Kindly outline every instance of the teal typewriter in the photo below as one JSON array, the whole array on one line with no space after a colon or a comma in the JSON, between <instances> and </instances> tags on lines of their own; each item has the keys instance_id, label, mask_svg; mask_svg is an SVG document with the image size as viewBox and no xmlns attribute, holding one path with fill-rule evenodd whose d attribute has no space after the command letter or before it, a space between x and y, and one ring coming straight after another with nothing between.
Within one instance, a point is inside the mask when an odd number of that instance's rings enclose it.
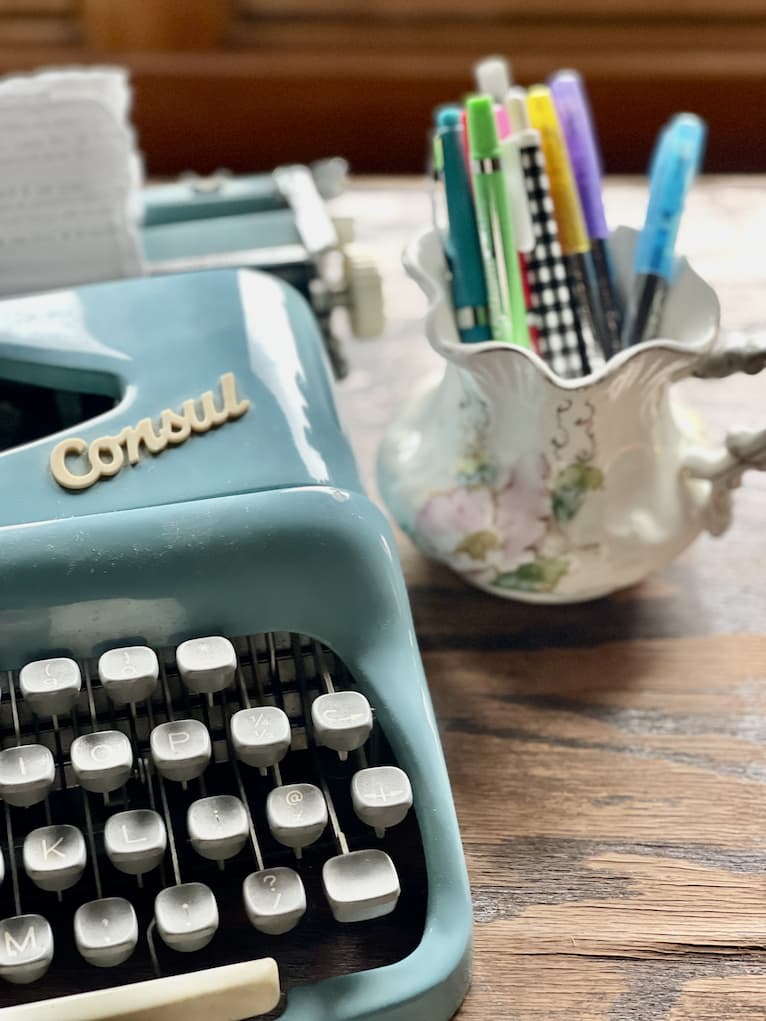
<instances>
[{"instance_id":1,"label":"teal typewriter","mask_svg":"<svg viewBox=\"0 0 766 1021\"><path fill-rule=\"evenodd\" d=\"M258 1016L296 1021L446 1021L458 1008L470 980L471 896L454 809L394 542L384 517L365 495L334 407L328 361L313 311L290 284L259 270L224 268L86 286L0 302L0 576L0 1018L12 1021L220 1021Z\"/></svg>"},{"instance_id":2,"label":"teal typewriter","mask_svg":"<svg viewBox=\"0 0 766 1021\"><path fill-rule=\"evenodd\" d=\"M147 186L141 192L143 211L140 238L147 270L156 274L245 266L274 273L297 288L312 306L336 374L343 377L347 364L332 322L336 308L345 311L353 335L362 340L380 335L383 325L383 303L380 273L369 250L355 242L352 220L331 216L325 201L340 196L345 186L348 167L344 159L336 157L311 164L282 166L269 173L234 175L221 170L205 177L189 172L173 183Z\"/></svg>"}]
</instances>

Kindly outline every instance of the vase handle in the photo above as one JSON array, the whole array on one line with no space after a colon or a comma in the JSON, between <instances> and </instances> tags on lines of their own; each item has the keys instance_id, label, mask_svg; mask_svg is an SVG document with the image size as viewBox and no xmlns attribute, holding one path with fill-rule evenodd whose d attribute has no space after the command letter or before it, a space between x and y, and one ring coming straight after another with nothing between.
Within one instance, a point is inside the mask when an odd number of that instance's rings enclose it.
<instances>
[{"instance_id":1,"label":"vase handle","mask_svg":"<svg viewBox=\"0 0 766 1021\"><path fill-rule=\"evenodd\" d=\"M728 527L732 519L731 491L740 486L745 469L766 470L766 429L737 428L729 431L722 447L710 449L694 448L688 452L684 460L684 467L689 477L711 481L712 489L705 511L706 525L711 534L720 536ZM732 333L720 338L710 351L695 368L694 375L700 378L723 378L738 372L754 375L766 368L766 334L747 335L739 333Z\"/></svg>"}]
</instances>

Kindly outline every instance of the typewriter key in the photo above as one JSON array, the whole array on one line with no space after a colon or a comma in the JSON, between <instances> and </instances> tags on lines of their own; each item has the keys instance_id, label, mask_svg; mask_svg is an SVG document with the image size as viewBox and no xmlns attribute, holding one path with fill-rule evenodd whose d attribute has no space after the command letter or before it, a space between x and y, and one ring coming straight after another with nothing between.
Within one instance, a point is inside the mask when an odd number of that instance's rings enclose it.
<instances>
[{"instance_id":1,"label":"typewriter key","mask_svg":"<svg viewBox=\"0 0 766 1021\"><path fill-rule=\"evenodd\" d=\"M130 875L142 875L158 866L162 860L167 846L167 834L165 824L162 818L157 812L147 809L136 809L117 813L107 819L104 831L104 845L107 856L117 870Z\"/></svg>"},{"instance_id":2,"label":"typewriter key","mask_svg":"<svg viewBox=\"0 0 766 1021\"><path fill-rule=\"evenodd\" d=\"M22 858L25 871L31 880L40 888L47 891L62 891L71 887L80 879L86 864L86 847L83 835L76 827L66 824L45 826L31 831L24 840Z\"/></svg>"},{"instance_id":3,"label":"typewriter key","mask_svg":"<svg viewBox=\"0 0 766 1021\"><path fill-rule=\"evenodd\" d=\"M0 976L10 982L21 984L31 983L43 976L52 962L54 946L52 929L47 920L38 914L26 914L0 920Z\"/></svg>"},{"instance_id":4,"label":"typewriter key","mask_svg":"<svg viewBox=\"0 0 766 1021\"><path fill-rule=\"evenodd\" d=\"M28 807L43 800L53 785L55 777L55 764L52 752L44 745L27 745L5 749L0 754L0 797L13 806Z\"/></svg>"},{"instance_id":5,"label":"typewriter key","mask_svg":"<svg viewBox=\"0 0 766 1021\"><path fill-rule=\"evenodd\" d=\"M246 877L243 884L243 898L247 916L251 923L258 931L271 935L283 934L294 928L306 912L306 896L301 877L292 869L285 867L278 867L253 873Z\"/></svg>"},{"instance_id":6,"label":"typewriter key","mask_svg":"<svg viewBox=\"0 0 766 1021\"><path fill-rule=\"evenodd\" d=\"M41 716L50 716L63 714L71 710L77 700L82 685L80 670L76 662L67 658L54 658L33 662L23 666L18 677L22 694L35 714Z\"/></svg>"},{"instance_id":7,"label":"typewriter key","mask_svg":"<svg viewBox=\"0 0 766 1021\"><path fill-rule=\"evenodd\" d=\"M327 806L322 792L313 784L293 784L275 788L269 792L266 804L266 814L269 827L275 839L286 846L298 851L316 841L325 829L328 821Z\"/></svg>"},{"instance_id":8,"label":"typewriter key","mask_svg":"<svg viewBox=\"0 0 766 1021\"><path fill-rule=\"evenodd\" d=\"M371 849L348 852L329 859L322 867L322 880L325 894L336 921L344 923L368 920L388 914L396 907L400 894L400 886L397 871L390 857L383 850Z\"/></svg>"},{"instance_id":9,"label":"typewriter key","mask_svg":"<svg viewBox=\"0 0 766 1021\"><path fill-rule=\"evenodd\" d=\"M129 779L132 770L133 758L132 746L127 736L120 731L106 731L81 735L72 742L70 750L70 757L73 770L79 784L88 791L100 793L108 793L120 787Z\"/></svg>"},{"instance_id":10,"label":"typewriter key","mask_svg":"<svg viewBox=\"0 0 766 1021\"><path fill-rule=\"evenodd\" d=\"M139 933L136 913L131 903L120 897L110 897L84 903L76 911L74 917L74 935L77 948L82 957L91 964L101 967L111 967L121 964L131 956L137 945Z\"/></svg>"},{"instance_id":11,"label":"typewriter key","mask_svg":"<svg viewBox=\"0 0 766 1021\"><path fill-rule=\"evenodd\" d=\"M182 679L189 690L196 693L211 693L219 691L233 683L237 664L236 654L232 643L226 638L215 636L187 641L178 646L176 653L177 666Z\"/></svg>"},{"instance_id":12,"label":"typewriter key","mask_svg":"<svg viewBox=\"0 0 766 1021\"><path fill-rule=\"evenodd\" d=\"M240 710L231 717L230 723L232 743L238 759L249 765L261 768L272 766L282 760L290 747L291 739L291 731L289 719L283 710L274 706L262 706Z\"/></svg>"},{"instance_id":13,"label":"typewriter key","mask_svg":"<svg viewBox=\"0 0 766 1021\"><path fill-rule=\"evenodd\" d=\"M344 759L349 752L362 746L369 736L373 725L371 708L365 696L356 691L335 691L318 696L312 703L311 714L317 744L336 750Z\"/></svg>"},{"instance_id":14,"label":"typewriter key","mask_svg":"<svg viewBox=\"0 0 766 1021\"><path fill-rule=\"evenodd\" d=\"M203 724L193 719L162 723L152 730L150 740L152 758L160 774L170 780L185 781L198 777L203 773L211 758L212 748L209 733Z\"/></svg>"},{"instance_id":15,"label":"typewriter key","mask_svg":"<svg viewBox=\"0 0 766 1021\"><path fill-rule=\"evenodd\" d=\"M159 674L159 667L156 653L149 647L136 646L109 650L101 656L98 663L99 678L105 691L115 705L140 702L150 697L156 688Z\"/></svg>"},{"instance_id":16,"label":"typewriter key","mask_svg":"<svg viewBox=\"0 0 766 1021\"><path fill-rule=\"evenodd\" d=\"M168 946L178 951L191 952L201 949L209 943L217 930L219 921L218 907L213 892L205 884L193 882L167 888L161 891L155 899L155 917L159 934Z\"/></svg>"},{"instance_id":17,"label":"typewriter key","mask_svg":"<svg viewBox=\"0 0 766 1021\"><path fill-rule=\"evenodd\" d=\"M190 805L187 814L187 828L192 846L199 855L210 860L225 860L232 857L241 851L248 837L248 817L245 809L239 798L229 795L217 795L197 800Z\"/></svg>"},{"instance_id":18,"label":"typewriter key","mask_svg":"<svg viewBox=\"0 0 766 1021\"><path fill-rule=\"evenodd\" d=\"M355 813L360 820L375 829L380 837L384 830L401 823L412 805L413 797L410 782L406 774L400 768L393 766L379 766L360 770L354 774L351 784L352 801Z\"/></svg>"}]
</instances>

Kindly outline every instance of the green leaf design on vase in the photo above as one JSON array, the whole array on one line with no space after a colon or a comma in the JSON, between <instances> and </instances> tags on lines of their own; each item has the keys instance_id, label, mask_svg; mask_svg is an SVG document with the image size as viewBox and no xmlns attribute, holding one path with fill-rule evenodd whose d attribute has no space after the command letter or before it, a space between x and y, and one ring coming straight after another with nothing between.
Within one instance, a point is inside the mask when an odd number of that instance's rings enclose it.
<instances>
[{"instance_id":1,"label":"green leaf design on vase","mask_svg":"<svg viewBox=\"0 0 766 1021\"><path fill-rule=\"evenodd\" d=\"M599 490L603 488L604 482L604 474L600 469L585 462L576 462L564 469L556 476L551 495L553 515L556 521L561 522L571 521L578 513L583 503L588 490Z\"/></svg>"},{"instance_id":2,"label":"green leaf design on vase","mask_svg":"<svg viewBox=\"0 0 766 1021\"><path fill-rule=\"evenodd\" d=\"M563 558L558 558L538 556L535 560L522 565L513 571L498 575L493 584L499 588L541 592L550 592L554 590L560 580L566 573L569 567L568 561Z\"/></svg>"}]
</instances>

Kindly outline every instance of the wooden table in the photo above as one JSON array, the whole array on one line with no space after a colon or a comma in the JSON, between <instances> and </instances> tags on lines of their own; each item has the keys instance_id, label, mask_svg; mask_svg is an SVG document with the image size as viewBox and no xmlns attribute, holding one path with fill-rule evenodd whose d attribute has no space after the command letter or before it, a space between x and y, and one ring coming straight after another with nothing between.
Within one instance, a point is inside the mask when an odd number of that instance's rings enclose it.
<instances>
[{"instance_id":1,"label":"wooden table","mask_svg":"<svg viewBox=\"0 0 766 1021\"><path fill-rule=\"evenodd\" d=\"M736 520L724 538L703 537L666 570L627 592L593 603L553 609L507 602L470 589L445 568L425 561L401 534L398 539L419 638L446 752L471 880L476 921L473 984L458 1021L659 1021L764 1021L766 1007L766 478L750 473L736 497ZM421 330L426 301L400 268L400 250L430 213L426 184L415 180L365 180L340 200L341 209L356 218L359 238L375 245L385 277L388 325L382 340L348 347L354 369L339 391L340 406L369 488L375 496L374 454L383 429L417 377L441 369ZM701 182L691 198L678 245L721 295L724 330L766 330L766 178L718 178ZM764 425L763 379L738 377L681 384L683 393L720 431L737 421ZM640 225L646 197L642 181L616 180L608 183L607 202L610 221Z\"/></svg>"}]
</instances>

